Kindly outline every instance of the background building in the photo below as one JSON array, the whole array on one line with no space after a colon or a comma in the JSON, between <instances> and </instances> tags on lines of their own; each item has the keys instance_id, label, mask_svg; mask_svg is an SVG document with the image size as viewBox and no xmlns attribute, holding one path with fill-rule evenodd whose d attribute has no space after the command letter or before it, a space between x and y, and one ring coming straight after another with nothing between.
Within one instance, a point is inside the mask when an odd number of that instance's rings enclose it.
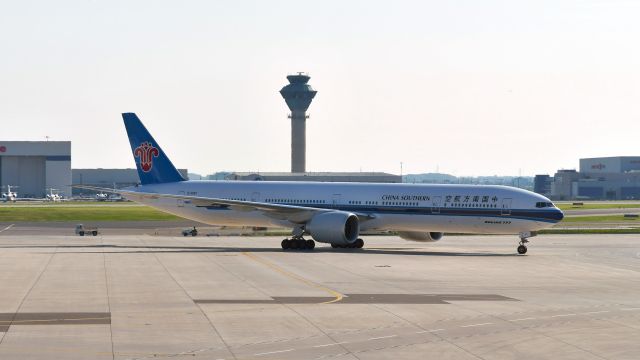
<instances>
[{"instance_id":1,"label":"background building","mask_svg":"<svg viewBox=\"0 0 640 360\"><path fill-rule=\"evenodd\" d=\"M57 193L65 197L69 197L71 193L71 141L0 141L0 184L4 190L7 185L15 187L19 197L25 197L44 198L50 188L56 189Z\"/></svg>"},{"instance_id":2,"label":"background building","mask_svg":"<svg viewBox=\"0 0 640 360\"><path fill-rule=\"evenodd\" d=\"M364 182L387 183L402 183L402 176L377 172L316 172L298 173L276 172L253 173L249 172L234 172L226 175L225 180L272 181L308 181L331 182Z\"/></svg>"},{"instance_id":3,"label":"background building","mask_svg":"<svg viewBox=\"0 0 640 360\"><path fill-rule=\"evenodd\" d=\"M582 199L605 200L640 200L640 157L623 156L619 157L588 158L580 159L580 170L559 170L554 176L551 194L552 199L563 200Z\"/></svg>"},{"instance_id":4,"label":"background building","mask_svg":"<svg viewBox=\"0 0 640 360\"><path fill-rule=\"evenodd\" d=\"M539 194L546 196L550 196L551 194L553 179L551 176L544 174L546 175L535 175L534 180L534 186L533 191Z\"/></svg>"},{"instance_id":5,"label":"background building","mask_svg":"<svg viewBox=\"0 0 640 360\"><path fill-rule=\"evenodd\" d=\"M108 188L117 188L117 189L135 185L139 183L139 178L137 169L133 168L121 169L106 169L99 168L95 169L72 169L72 181L73 185L84 185ZM88 195L92 195L97 192L84 189L73 188L73 196ZM188 172L187 169L178 169L178 170L186 180Z\"/></svg>"},{"instance_id":6,"label":"background building","mask_svg":"<svg viewBox=\"0 0 640 360\"><path fill-rule=\"evenodd\" d=\"M580 160L580 173L623 173L636 172L640 171L640 157L636 156L623 156L619 157L586 158Z\"/></svg>"}]
</instances>

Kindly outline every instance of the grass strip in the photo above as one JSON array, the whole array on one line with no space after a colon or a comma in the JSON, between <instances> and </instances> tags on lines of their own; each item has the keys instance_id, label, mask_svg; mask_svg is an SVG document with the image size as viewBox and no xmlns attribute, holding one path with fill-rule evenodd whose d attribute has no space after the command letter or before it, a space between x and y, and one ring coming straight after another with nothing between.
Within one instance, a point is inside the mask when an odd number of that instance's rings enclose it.
<instances>
[{"instance_id":1,"label":"grass strip","mask_svg":"<svg viewBox=\"0 0 640 360\"><path fill-rule=\"evenodd\" d=\"M631 203L633 204L625 203L614 203L596 204L592 204L586 203L581 206L575 206L570 203L556 203L557 207L562 210L586 210L609 209L635 209L640 208L640 203Z\"/></svg>"},{"instance_id":2,"label":"grass strip","mask_svg":"<svg viewBox=\"0 0 640 360\"><path fill-rule=\"evenodd\" d=\"M631 223L636 222L640 222L640 218L625 218L624 215L604 215L602 216L568 216L563 219L562 223L582 223L605 222L627 222Z\"/></svg>"},{"instance_id":3,"label":"grass strip","mask_svg":"<svg viewBox=\"0 0 640 360\"><path fill-rule=\"evenodd\" d=\"M542 230L537 233L541 234L640 234L640 228L621 228L619 229L552 229Z\"/></svg>"},{"instance_id":4,"label":"grass strip","mask_svg":"<svg viewBox=\"0 0 640 360\"><path fill-rule=\"evenodd\" d=\"M170 214L164 213L146 206L124 207L75 207L56 206L52 207L0 207L0 222L34 222L57 221L76 221L80 222L85 221L163 221L180 220L181 218Z\"/></svg>"}]
</instances>

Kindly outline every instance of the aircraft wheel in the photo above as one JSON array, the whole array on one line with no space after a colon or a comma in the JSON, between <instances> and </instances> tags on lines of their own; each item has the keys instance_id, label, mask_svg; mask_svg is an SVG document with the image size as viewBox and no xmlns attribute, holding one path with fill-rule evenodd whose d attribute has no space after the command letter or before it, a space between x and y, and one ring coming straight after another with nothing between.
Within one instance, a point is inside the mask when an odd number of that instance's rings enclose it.
<instances>
[{"instance_id":1,"label":"aircraft wheel","mask_svg":"<svg viewBox=\"0 0 640 360\"><path fill-rule=\"evenodd\" d=\"M290 241L288 239L284 239L283 241L282 239L281 246L283 250L285 250L289 249L291 244L290 245Z\"/></svg>"},{"instance_id":2,"label":"aircraft wheel","mask_svg":"<svg viewBox=\"0 0 640 360\"><path fill-rule=\"evenodd\" d=\"M359 249L363 248L364 244L364 241L360 238L358 238L354 244L356 249L357 248Z\"/></svg>"},{"instance_id":3,"label":"aircraft wheel","mask_svg":"<svg viewBox=\"0 0 640 360\"><path fill-rule=\"evenodd\" d=\"M196 235L197 237L198 233L196 230L192 230L191 232L191 236L195 237Z\"/></svg>"},{"instance_id":4,"label":"aircraft wheel","mask_svg":"<svg viewBox=\"0 0 640 360\"><path fill-rule=\"evenodd\" d=\"M95 229L92 233L93 236L97 236L98 235L98 231L95 231Z\"/></svg>"},{"instance_id":5,"label":"aircraft wheel","mask_svg":"<svg viewBox=\"0 0 640 360\"><path fill-rule=\"evenodd\" d=\"M333 248L338 248L341 247L337 244L332 243L331 246Z\"/></svg>"},{"instance_id":6,"label":"aircraft wheel","mask_svg":"<svg viewBox=\"0 0 640 360\"><path fill-rule=\"evenodd\" d=\"M79 236L84 236L85 235L84 231L80 231L79 234Z\"/></svg>"},{"instance_id":7,"label":"aircraft wheel","mask_svg":"<svg viewBox=\"0 0 640 360\"><path fill-rule=\"evenodd\" d=\"M518 254L519 254L523 255L527 253L527 247L524 245L519 245L517 249Z\"/></svg>"},{"instance_id":8,"label":"aircraft wheel","mask_svg":"<svg viewBox=\"0 0 640 360\"><path fill-rule=\"evenodd\" d=\"M306 240L306 248L310 250L313 250L315 247L315 241L311 240Z\"/></svg>"}]
</instances>

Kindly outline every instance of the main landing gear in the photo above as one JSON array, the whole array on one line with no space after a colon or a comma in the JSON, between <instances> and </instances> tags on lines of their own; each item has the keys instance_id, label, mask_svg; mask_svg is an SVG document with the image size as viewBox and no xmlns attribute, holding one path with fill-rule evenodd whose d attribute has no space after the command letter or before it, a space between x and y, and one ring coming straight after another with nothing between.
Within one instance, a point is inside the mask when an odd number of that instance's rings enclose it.
<instances>
[{"instance_id":1,"label":"main landing gear","mask_svg":"<svg viewBox=\"0 0 640 360\"><path fill-rule=\"evenodd\" d=\"M313 250L315 247L315 242L312 240L304 240L303 236L305 232L303 227L298 227L293 229L292 238L290 239L286 239L282 240L281 244L282 250Z\"/></svg>"},{"instance_id":2,"label":"main landing gear","mask_svg":"<svg viewBox=\"0 0 640 360\"><path fill-rule=\"evenodd\" d=\"M528 237L533 237L537 235L537 233L533 232L523 232L519 234L520 238L519 247L518 245L517 250L518 254L522 255L526 254L528 249L527 248L526 244L529 243Z\"/></svg>"},{"instance_id":3,"label":"main landing gear","mask_svg":"<svg viewBox=\"0 0 640 360\"><path fill-rule=\"evenodd\" d=\"M361 249L364 245L364 241L360 238L359 238L353 243L344 245L338 244L331 244L332 248L349 248L353 249L354 248Z\"/></svg>"},{"instance_id":4,"label":"main landing gear","mask_svg":"<svg viewBox=\"0 0 640 360\"><path fill-rule=\"evenodd\" d=\"M287 239L282 240L281 245L283 250L313 250L315 247L315 242L312 240L306 240L300 237L301 238L297 238Z\"/></svg>"}]
</instances>

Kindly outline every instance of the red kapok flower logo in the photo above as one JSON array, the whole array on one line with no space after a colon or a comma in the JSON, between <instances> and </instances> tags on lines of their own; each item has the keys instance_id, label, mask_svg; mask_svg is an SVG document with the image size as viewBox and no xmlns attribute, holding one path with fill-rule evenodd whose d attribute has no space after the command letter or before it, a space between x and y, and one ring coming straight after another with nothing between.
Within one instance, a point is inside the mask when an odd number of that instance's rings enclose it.
<instances>
[{"instance_id":1,"label":"red kapok flower logo","mask_svg":"<svg viewBox=\"0 0 640 360\"><path fill-rule=\"evenodd\" d=\"M139 158L140 160L140 166L143 172L148 172L152 170L153 164L153 158L159 156L159 150L155 147L149 142L142 142L134 151L134 157Z\"/></svg>"}]
</instances>

